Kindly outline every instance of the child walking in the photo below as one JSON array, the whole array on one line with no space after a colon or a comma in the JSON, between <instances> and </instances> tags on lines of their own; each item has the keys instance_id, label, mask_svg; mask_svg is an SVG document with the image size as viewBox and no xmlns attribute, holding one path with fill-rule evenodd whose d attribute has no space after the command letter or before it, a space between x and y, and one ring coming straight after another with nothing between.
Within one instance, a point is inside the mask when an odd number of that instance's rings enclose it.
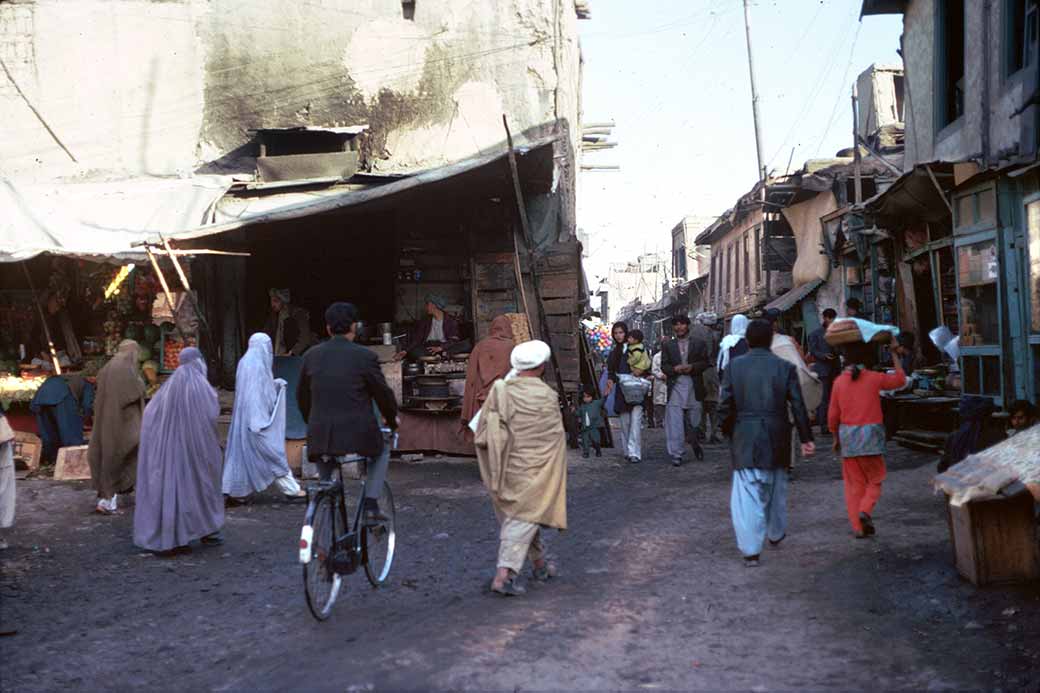
<instances>
[{"instance_id":1,"label":"child walking","mask_svg":"<svg viewBox=\"0 0 1040 693\"><path fill-rule=\"evenodd\" d=\"M580 438L583 458L588 458L590 445L594 448L596 457L601 457L601 435L600 430L603 425L603 409L604 403L602 399L596 399L594 392L590 389L585 389L583 393L583 402L578 409L578 415L580 430Z\"/></svg>"},{"instance_id":2,"label":"child walking","mask_svg":"<svg viewBox=\"0 0 1040 693\"><path fill-rule=\"evenodd\" d=\"M887 474L883 457L886 441L880 398L881 391L901 389L905 384L906 377L899 359L894 359L895 374L888 374L867 370L876 363L876 353L874 344L854 343L842 348L847 366L834 382L828 413L828 426L835 434L833 448L842 456L845 500L849 521L857 538L873 537L875 530L872 514L881 493L881 485ZM892 339L892 349L898 344Z\"/></svg>"}]
</instances>

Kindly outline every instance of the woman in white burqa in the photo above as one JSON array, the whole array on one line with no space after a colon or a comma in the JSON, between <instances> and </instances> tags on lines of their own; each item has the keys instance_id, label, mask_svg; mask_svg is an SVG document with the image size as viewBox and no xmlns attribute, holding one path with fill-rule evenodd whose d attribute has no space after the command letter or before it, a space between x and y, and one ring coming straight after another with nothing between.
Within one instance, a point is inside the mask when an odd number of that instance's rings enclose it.
<instances>
[{"instance_id":1,"label":"woman in white burqa","mask_svg":"<svg viewBox=\"0 0 1040 693\"><path fill-rule=\"evenodd\" d=\"M306 497L293 476L287 461L285 445L286 410L286 380L273 378L273 348L271 338L265 333L256 333L250 338L247 352L239 362L236 373L236 389L232 420L227 441L222 486L223 493L235 499L241 499L264 490L274 482L283 494L289 497Z\"/></svg>"}]
</instances>

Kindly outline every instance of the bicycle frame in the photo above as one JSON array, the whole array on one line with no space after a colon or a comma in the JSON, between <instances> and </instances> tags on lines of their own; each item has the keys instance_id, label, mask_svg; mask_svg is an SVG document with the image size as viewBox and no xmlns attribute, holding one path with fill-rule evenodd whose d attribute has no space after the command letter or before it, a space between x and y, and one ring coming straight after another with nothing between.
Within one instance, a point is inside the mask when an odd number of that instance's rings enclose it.
<instances>
[{"instance_id":1,"label":"bicycle frame","mask_svg":"<svg viewBox=\"0 0 1040 693\"><path fill-rule=\"evenodd\" d=\"M332 560L336 561L336 573L343 575L352 574L367 562L362 541L364 504L359 501L354 513L353 524L348 521L348 515L346 487L342 477L342 465L337 465L338 480L321 483L313 496L318 497L325 495L332 497L345 532L334 538L332 545ZM305 532L300 541L300 562L305 564L310 562L310 545L313 540L312 517L307 517L305 523ZM345 549L350 552L348 561L337 560L337 554ZM367 485L367 479L361 485L359 498L363 499Z\"/></svg>"}]
</instances>

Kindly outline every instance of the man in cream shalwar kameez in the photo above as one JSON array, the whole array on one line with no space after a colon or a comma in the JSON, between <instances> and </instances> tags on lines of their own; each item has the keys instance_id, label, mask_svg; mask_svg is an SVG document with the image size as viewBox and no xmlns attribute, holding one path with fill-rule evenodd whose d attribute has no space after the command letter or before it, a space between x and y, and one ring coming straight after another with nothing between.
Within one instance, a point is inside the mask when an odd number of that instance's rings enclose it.
<instances>
[{"instance_id":1,"label":"man in cream shalwar kameez","mask_svg":"<svg viewBox=\"0 0 1040 693\"><path fill-rule=\"evenodd\" d=\"M492 591L507 596L523 594L525 590L515 582L526 558L532 561L534 577L542 582L555 575L555 567L547 560L541 536L542 528L566 529L566 439L556 393L540 379L551 352L549 346L537 340L521 344L513 349L510 360L513 369L507 377L493 386L478 419L475 440L481 476L489 492L501 527L497 572L491 586Z\"/></svg>"}]
</instances>

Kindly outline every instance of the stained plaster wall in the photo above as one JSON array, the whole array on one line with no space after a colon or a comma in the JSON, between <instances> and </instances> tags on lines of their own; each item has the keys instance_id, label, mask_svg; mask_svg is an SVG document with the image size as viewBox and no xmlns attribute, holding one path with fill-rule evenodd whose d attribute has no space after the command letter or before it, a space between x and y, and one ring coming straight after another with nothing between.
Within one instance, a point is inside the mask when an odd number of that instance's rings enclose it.
<instances>
[{"instance_id":1,"label":"stained plaster wall","mask_svg":"<svg viewBox=\"0 0 1040 693\"><path fill-rule=\"evenodd\" d=\"M403 18L401 3L388 0L316 0L294 3L251 0L39 0L0 3L0 53L22 90L77 159L74 164L47 133L6 78L0 75L0 155L6 177L37 182L80 176L187 175L196 170L223 172L251 169L251 129L303 125L370 125L360 145L364 164L373 171L398 172L428 168L473 156L503 141L502 113L508 114L514 134L537 127L543 133L561 130L559 183L568 199L573 197L575 137L579 135L580 52L573 8L563 0L417 0L413 21Z\"/></svg>"},{"instance_id":2,"label":"stained plaster wall","mask_svg":"<svg viewBox=\"0 0 1040 693\"><path fill-rule=\"evenodd\" d=\"M1020 118L1011 116L1027 96L1030 85L1024 85L1025 70L1006 78L1004 74L1004 3L992 0L965 0L965 95L964 114L956 121L937 132L935 117L935 92L936 0L911 0L904 13L904 33L901 41L907 81L909 86L906 104L906 155L903 169L909 171L917 164L938 160L957 161L982 158L983 153L984 108L989 110L989 145L986 155L993 162L1016 148L1020 138ZM989 6L988 58L985 51L984 22L987 2ZM989 98L987 102L983 75L989 74Z\"/></svg>"}]
</instances>

